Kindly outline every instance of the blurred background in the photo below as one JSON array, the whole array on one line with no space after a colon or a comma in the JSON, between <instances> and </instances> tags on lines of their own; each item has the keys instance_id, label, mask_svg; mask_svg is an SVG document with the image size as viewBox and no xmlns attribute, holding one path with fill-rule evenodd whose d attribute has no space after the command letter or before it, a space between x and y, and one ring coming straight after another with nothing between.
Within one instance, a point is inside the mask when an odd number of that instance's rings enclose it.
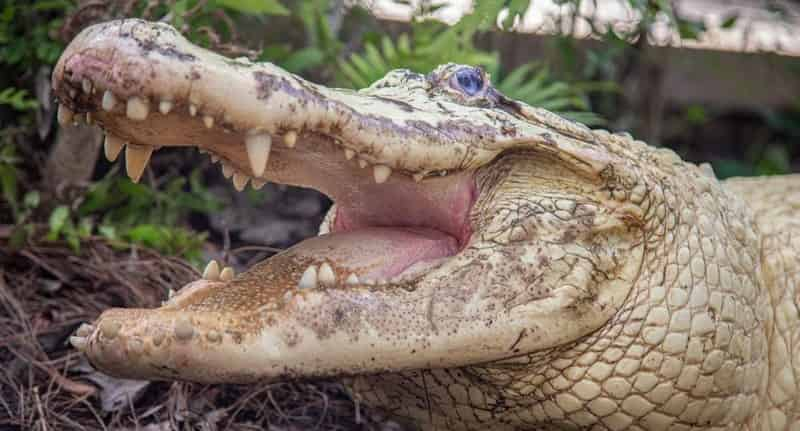
<instances>
[{"instance_id":1,"label":"blurred background","mask_svg":"<svg viewBox=\"0 0 800 431\"><path fill-rule=\"evenodd\" d=\"M335 383L286 383L248 387L123 381L98 374L65 341L78 324L111 306L157 306L169 291L199 276L197 270L211 257L242 269L314 233L330 202L317 192L276 185L237 194L215 166L196 152L165 150L156 152L140 184L131 183L118 166L101 158L102 133L90 126L60 128L55 120L57 105L50 92L50 73L64 46L85 26L115 18L137 17L169 23L194 42L232 57L271 62L318 83L361 89L396 67L426 73L442 62L478 64L490 72L495 86L507 95L598 128L629 132L655 146L669 147L689 161L710 163L718 177L783 174L800 171L800 3L774 0L622 0L353 1L333 0L3 0L0 15L0 363L9 364L0 373L0 429L251 429L353 429L397 426L355 404Z\"/></svg>"}]
</instances>

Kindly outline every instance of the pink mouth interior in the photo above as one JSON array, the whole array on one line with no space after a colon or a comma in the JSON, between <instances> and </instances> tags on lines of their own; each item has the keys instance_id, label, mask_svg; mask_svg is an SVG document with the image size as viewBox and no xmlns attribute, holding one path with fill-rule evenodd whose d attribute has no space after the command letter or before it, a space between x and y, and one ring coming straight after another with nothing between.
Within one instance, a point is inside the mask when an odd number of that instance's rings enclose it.
<instances>
[{"instance_id":1,"label":"pink mouth interior","mask_svg":"<svg viewBox=\"0 0 800 431\"><path fill-rule=\"evenodd\" d=\"M418 183L406 174L394 173L385 184L375 184L370 168L360 169L354 161L346 161L331 155L328 151L320 152L316 149L302 153L295 151L280 154L288 159L286 174L292 177L288 182L312 187L321 191L333 199L337 207L330 233L304 241L293 248L294 253L326 259L362 277L374 279L391 279L412 267L421 269L441 258L453 256L465 245L471 233L469 214L475 200L476 190L472 172L460 172L441 177L429 177ZM298 167L294 163L302 163L304 167Z\"/></svg>"}]
</instances>

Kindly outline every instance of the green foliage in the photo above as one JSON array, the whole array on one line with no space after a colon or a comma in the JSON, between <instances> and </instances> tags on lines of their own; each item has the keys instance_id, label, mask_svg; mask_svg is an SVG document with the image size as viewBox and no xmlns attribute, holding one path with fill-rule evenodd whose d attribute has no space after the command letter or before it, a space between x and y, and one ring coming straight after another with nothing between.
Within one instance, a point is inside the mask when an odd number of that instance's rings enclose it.
<instances>
[{"instance_id":1,"label":"green foliage","mask_svg":"<svg viewBox=\"0 0 800 431\"><path fill-rule=\"evenodd\" d=\"M0 105L8 105L18 111L26 111L34 109L38 106L38 102L34 99L28 97L28 90L10 87L0 91Z\"/></svg>"},{"instance_id":2,"label":"green foliage","mask_svg":"<svg viewBox=\"0 0 800 431\"><path fill-rule=\"evenodd\" d=\"M172 178L160 189L134 183L128 179L112 173L91 186L79 204L71 207L63 205L57 207L49 214L47 241L65 240L74 250L79 251L81 241L95 234L101 235L120 247L137 244L149 247L169 255L179 255L192 260L198 260L206 234L192 231L179 224L193 211L208 212L219 210L221 205L200 182L199 171L195 170L187 180L182 177Z\"/></svg>"},{"instance_id":3,"label":"green foliage","mask_svg":"<svg viewBox=\"0 0 800 431\"><path fill-rule=\"evenodd\" d=\"M63 45L52 36L57 34L63 23L63 13L73 5L65 0L38 0L31 3L23 1L17 2L13 1L5 3L0 12L0 65L15 67L18 72L24 72L28 69L34 69L41 64L54 64L63 49Z\"/></svg>"},{"instance_id":4,"label":"green foliage","mask_svg":"<svg viewBox=\"0 0 800 431\"><path fill-rule=\"evenodd\" d=\"M218 0L209 3L211 7L217 6L240 12L255 15L288 15L289 11L280 3L276 0Z\"/></svg>"}]
</instances>

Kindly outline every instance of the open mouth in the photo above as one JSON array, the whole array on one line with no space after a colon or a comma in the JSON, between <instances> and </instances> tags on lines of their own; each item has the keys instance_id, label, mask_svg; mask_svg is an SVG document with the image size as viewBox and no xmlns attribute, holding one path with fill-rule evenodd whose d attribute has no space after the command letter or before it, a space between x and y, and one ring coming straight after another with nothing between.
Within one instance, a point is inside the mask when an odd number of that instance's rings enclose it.
<instances>
[{"instance_id":1,"label":"open mouth","mask_svg":"<svg viewBox=\"0 0 800 431\"><path fill-rule=\"evenodd\" d=\"M177 61L166 63L164 70L153 69L153 59L141 68L141 41L131 42L130 54L118 40L112 48L98 35L88 49L65 54L54 75L54 86L60 102L59 119L63 124L79 121L95 122L106 131L105 154L113 162L124 149L127 174L138 182L154 150L162 146L194 146L220 164L224 174L240 192L249 184L258 189L267 181L314 188L332 198L336 206L321 228L324 235L304 241L286 252L283 261L290 258L306 267L291 271L296 287L397 284L410 280L463 249L471 233L469 217L476 193L472 170L421 169L389 150L379 133L360 133L355 140L347 128L353 117L337 114L337 106L309 84L256 71L252 73L254 86L240 91L234 79L229 89L223 88L208 76L214 70L198 72L190 60L192 53L160 52L172 60L182 55L187 64ZM266 103L255 113L243 96L239 114L229 107L236 104L237 90L249 95L258 91L255 99ZM332 116L320 118L311 104L333 112ZM213 280L217 271L209 267L205 276ZM264 272L282 272L277 269L260 266ZM346 97L357 97L352 93L341 92ZM209 83L212 88L202 88L202 82ZM250 67L244 61L236 67ZM288 278L281 283L292 284Z\"/></svg>"}]
</instances>

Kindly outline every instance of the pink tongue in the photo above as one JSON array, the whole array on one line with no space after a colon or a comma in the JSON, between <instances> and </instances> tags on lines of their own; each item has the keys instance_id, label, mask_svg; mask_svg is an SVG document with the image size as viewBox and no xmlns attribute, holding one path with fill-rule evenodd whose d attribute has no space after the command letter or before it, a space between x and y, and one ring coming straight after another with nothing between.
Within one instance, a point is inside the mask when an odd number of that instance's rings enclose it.
<instances>
[{"instance_id":1,"label":"pink tongue","mask_svg":"<svg viewBox=\"0 0 800 431\"><path fill-rule=\"evenodd\" d=\"M342 233L332 233L308 239L287 250L286 254L309 258L316 262L328 261L337 273L354 273L361 279L390 279L416 263L454 255L458 249L456 238L435 230L422 228L393 228L371 227Z\"/></svg>"}]
</instances>

